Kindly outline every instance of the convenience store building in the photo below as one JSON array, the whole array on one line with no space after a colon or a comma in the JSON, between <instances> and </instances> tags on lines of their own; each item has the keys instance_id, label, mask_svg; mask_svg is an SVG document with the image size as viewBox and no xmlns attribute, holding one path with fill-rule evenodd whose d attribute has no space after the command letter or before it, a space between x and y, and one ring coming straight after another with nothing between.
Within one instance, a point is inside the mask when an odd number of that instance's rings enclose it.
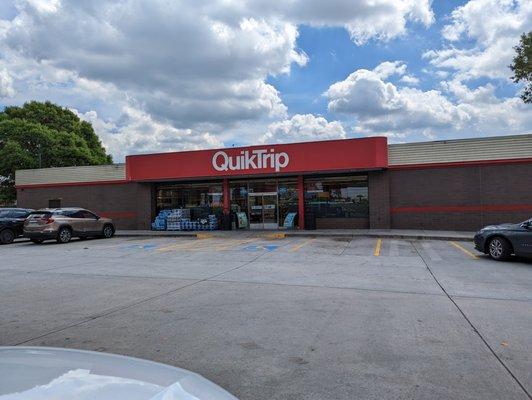
<instances>
[{"instance_id":1,"label":"convenience store building","mask_svg":"<svg viewBox=\"0 0 532 400\"><path fill-rule=\"evenodd\" d=\"M221 222L235 219L235 215L245 213L249 229L282 229L290 213L296 213L294 225L298 228L336 229L376 228L458 230L474 230L487 224L525 220L532 216L532 134L488 138L452 140L388 145L386 137L376 137L192 151L127 156L124 164L97 166L50 168L16 171L17 206L32 208L79 206L114 219L118 229L149 229L154 216L162 209L188 208L193 218L201 218L214 213Z\"/></svg>"}]
</instances>

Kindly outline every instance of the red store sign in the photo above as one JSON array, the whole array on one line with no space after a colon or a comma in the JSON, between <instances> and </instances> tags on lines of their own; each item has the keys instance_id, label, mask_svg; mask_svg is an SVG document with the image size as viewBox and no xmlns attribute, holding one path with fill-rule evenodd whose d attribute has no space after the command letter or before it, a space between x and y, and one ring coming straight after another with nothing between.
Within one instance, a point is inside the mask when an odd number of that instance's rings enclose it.
<instances>
[{"instance_id":1,"label":"red store sign","mask_svg":"<svg viewBox=\"0 0 532 400\"><path fill-rule=\"evenodd\" d=\"M126 174L128 180L137 181L163 180L233 176L288 174L343 171L384 168L388 167L387 142L386 137L373 137L369 138L336 140L315 142L269 145L233 148L126 156Z\"/></svg>"}]
</instances>

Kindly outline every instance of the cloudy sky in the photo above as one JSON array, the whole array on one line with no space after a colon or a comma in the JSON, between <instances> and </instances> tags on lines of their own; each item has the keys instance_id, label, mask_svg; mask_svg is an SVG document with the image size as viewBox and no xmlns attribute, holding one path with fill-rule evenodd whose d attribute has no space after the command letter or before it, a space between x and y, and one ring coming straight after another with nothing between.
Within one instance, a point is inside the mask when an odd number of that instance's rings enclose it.
<instances>
[{"instance_id":1,"label":"cloudy sky","mask_svg":"<svg viewBox=\"0 0 532 400\"><path fill-rule=\"evenodd\" d=\"M520 87L511 83L509 65L521 33L532 30L532 0L433 0L251 0L143 0L0 0L0 106L21 104L30 100L50 100L71 109L92 124L117 162L127 154L252 144L385 135L393 142L532 133L532 105L524 105L518 97Z\"/></svg>"}]
</instances>

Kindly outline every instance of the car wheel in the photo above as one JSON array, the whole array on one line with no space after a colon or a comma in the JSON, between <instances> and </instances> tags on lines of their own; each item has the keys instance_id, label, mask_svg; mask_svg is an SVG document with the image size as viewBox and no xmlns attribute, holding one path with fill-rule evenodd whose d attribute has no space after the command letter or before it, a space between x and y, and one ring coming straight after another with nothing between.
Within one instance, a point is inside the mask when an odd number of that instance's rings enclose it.
<instances>
[{"instance_id":1,"label":"car wheel","mask_svg":"<svg viewBox=\"0 0 532 400\"><path fill-rule=\"evenodd\" d=\"M69 243L72 237L72 232L69 228L63 227L65 228L61 228L58 233L57 240L58 243Z\"/></svg>"},{"instance_id":2,"label":"car wheel","mask_svg":"<svg viewBox=\"0 0 532 400\"><path fill-rule=\"evenodd\" d=\"M4 229L4 230L0 232L0 243L3 244L8 244L13 242L15 238L15 236L14 232L10 229Z\"/></svg>"},{"instance_id":3,"label":"car wheel","mask_svg":"<svg viewBox=\"0 0 532 400\"><path fill-rule=\"evenodd\" d=\"M488 247L488 251L491 258L495 260L500 261L507 259L510 257L512 251L511 246L507 240L501 237L495 237L489 241Z\"/></svg>"},{"instance_id":4,"label":"car wheel","mask_svg":"<svg viewBox=\"0 0 532 400\"><path fill-rule=\"evenodd\" d=\"M35 239L30 239L32 243L33 242L35 244L42 244L44 241L44 239L33 238Z\"/></svg>"},{"instance_id":5,"label":"car wheel","mask_svg":"<svg viewBox=\"0 0 532 400\"><path fill-rule=\"evenodd\" d=\"M111 238L114 234L114 229L112 225L105 225L103 229L103 230L102 234L104 238Z\"/></svg>"}]
</instances>

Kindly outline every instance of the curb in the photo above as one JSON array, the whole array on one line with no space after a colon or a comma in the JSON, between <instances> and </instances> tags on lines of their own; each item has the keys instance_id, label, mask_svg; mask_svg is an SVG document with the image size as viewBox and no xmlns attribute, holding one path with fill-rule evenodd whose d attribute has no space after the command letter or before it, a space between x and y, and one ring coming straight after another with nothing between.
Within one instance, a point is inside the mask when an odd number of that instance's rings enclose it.
<instances>
[{"instance_id":1,"label":"curb","mask_svg":"<svg viewBox=\"0 0 532 400\"><path fill-rule=\"evenodd\" d=\"M393 239L414 240L431 240L454 241L461 241L466 242L473 241L473 237L466 237L444 236L420 235L394 234L363 233L345 234L336 234L338 235L330 234L292 234L289 233L285 235L288 237L304 237L317 238L321 237L336 238L345 238L350 239L358 237L377 238L389 238Z\"/></svg>"},{"instance_id":2,"label":"curb","mask_svg":"<svg viewBox=\"0 0 532 400\"><path fill-rule=\"evenodd\" d=\"M430 240L453 241L469 242L473 241L473 237L463 236L420 235L380 233L354 233L350 234L344 233L313 233L310 231L306 232L295 232L285 231L283 232L256 232L255 235L264 237L266 239L282 239L286 237L326 238L337 239L370 238L385 238L409 240ZM224 235L217 234L213 232L201 232L155 231L152 233L138 233L130 232L122 233L118 230L115 237L166 237L184 237L198 239L204 239L218 237L227 237ZM247 235L242 235L242 237L250 235L249 231L246 231Z\"/></svg>"}]
</instances>

